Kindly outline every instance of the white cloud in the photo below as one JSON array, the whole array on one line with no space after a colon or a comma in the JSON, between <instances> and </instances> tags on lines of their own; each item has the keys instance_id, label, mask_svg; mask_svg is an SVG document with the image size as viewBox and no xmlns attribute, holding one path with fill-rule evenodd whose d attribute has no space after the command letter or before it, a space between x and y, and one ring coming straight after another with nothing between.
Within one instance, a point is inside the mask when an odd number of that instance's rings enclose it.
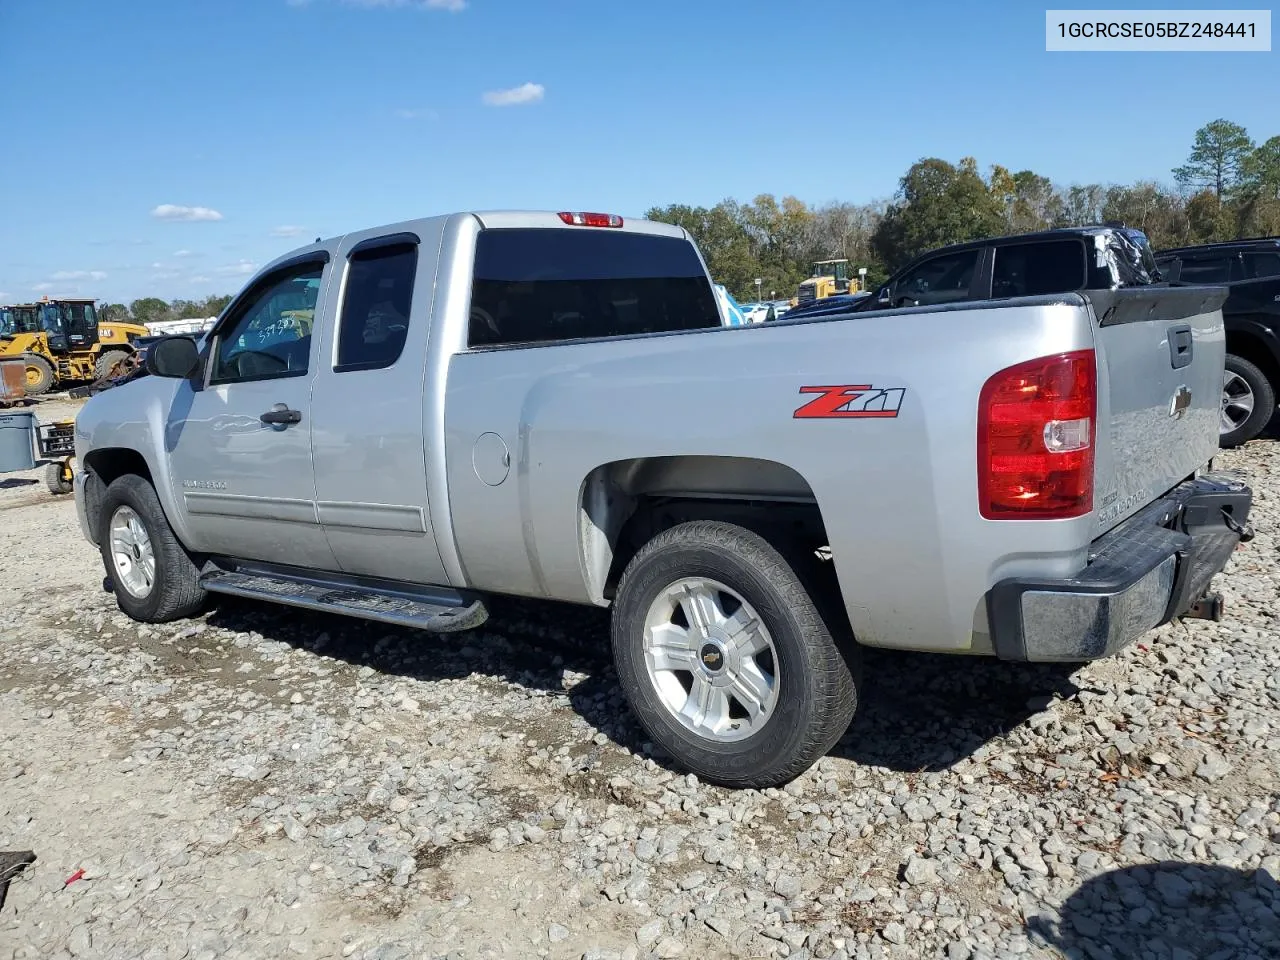
<instances>
[{"instance_id":1,"label":"white cloud","mask_svg":"<svg viewBox=\"0 0 1280 960\"><path fill-rule=\"evenodd\" d=\"M158 281L174 279L182 275L179 271L168 269L161 269L151 275L152 281Z\"/></svg>"},{"instance_id":2,"label":"white cloud","mask_svg":"<svg viewBox=\"0 0 1280 960\"><path fill-rule=\"evenodd\" d=\"M152 209L151 216L157 219L172 221L218 221L223 219L223 215L216 210L207 207L197 206L186 206L170 204L161 204Z\"/></svg>"},{"instance_id":3,"label":"white cloud","mask_svg":"<svg viewBox=\"0 0 1280 960\"><path fill-rule=\"evenodd\" d=\"M529 104L541 101L544 97L545 89L543 85L527 82L520 86L508 89L486 92L482 99L485 104L499 107Z\"/></svg>"},{"instance_id":4,"label":"white cloud","mask_svg":"<svg viewBox=\"0 0 1280 960\"><path fill-rule=\"evenodd\" d=\"M434 110L427 108L401 108L395 110L396 116L404 120L423 119L433 120L438 119L438 113Z\"/></svg>"},{"instance_id":5,"label":"white cloud","mask_svg":"<svg viewBox=\"0 0 1280 960\"><path fill-rule=\"evenodd\" d=\"M95 270L78 270L74 271L59 271L52 274L49 278L54 281L65 281L88 280L98 281L106 279L108 275L106 272Z\"/></svg>"},{"instance_id":6,"label":"white cloud","mask_svg":"<svg viewBox=\"0 0 1280 960\"><path fill-rule=\"evenodd\" d=\"M186 258L199 255L194 252L186 249L181 249L173 253L172 256L176 258Z\"/></svg>"},{"instance_id":7,"label":"white cloud","mask_svg":"<svg viewBox=\"0 0 1280 960\"><path fill-rule=\"evenodd\" d=\"M254 273L258 268L258 264L248 260L242 259L236 263L218 268L215 272L221 276L245 276Z\"/></svg>"},{"instance_id":8,"label":"white cloud","mask_svg":"<svg viewBox=\"0 0 1280 960\"><path fill-rule=\"evenodd\" d=\"M294 237L302 234L305 228L294 225L284 225L273 228L270 232L270 236L283 238Z\"/></svg>"},{"instance_id":9,"label":"white cloud","mask_svg":"<svg viewBox=\"0 0 1280 960\"><path fill-rule=\"evenodd\" d=\"M205 276L197 275L190 278L191 283L205 284L211 282L211 278Z\"/></svg>"},{"instance_id":10,"label":"white cloud","mask_svg":"<svg viewBox=\"0 0 1280 960\"><path fill-rule=\"evenodd\" d=\"M0 291L0 301L6 300L11 296L7 291Z\"/></svg>"},{"instance_id":11,"label":"white cloud","mask_svg":"<svg viewBox=\"0 0 1280 960\"><path fill-rule=\"evenodd\" d=\"M42 283L34 284L31 289L38 292L53 289L54 284L45 282L47 283Z\"/></svg>"}]
</instances>

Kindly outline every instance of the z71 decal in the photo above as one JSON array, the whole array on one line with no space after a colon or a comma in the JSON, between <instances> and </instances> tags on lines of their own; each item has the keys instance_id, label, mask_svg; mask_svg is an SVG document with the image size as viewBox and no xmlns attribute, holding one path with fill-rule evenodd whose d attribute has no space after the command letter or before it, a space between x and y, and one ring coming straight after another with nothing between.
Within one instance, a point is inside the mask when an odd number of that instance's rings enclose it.
<instances>
[{"instance_id":1,"label":"z71 decal","mask_svg":"<svg viewBox=\"0 0 1280 960\"><path fill-rule=\"evenodd\" d=\"M818 394L815 398L794 411L793 418L893 418L898 416L906 388L877 388L870 385L840 385L836 386L803 386L798 389L801 394Z\"/></svg>"}]
</instances>

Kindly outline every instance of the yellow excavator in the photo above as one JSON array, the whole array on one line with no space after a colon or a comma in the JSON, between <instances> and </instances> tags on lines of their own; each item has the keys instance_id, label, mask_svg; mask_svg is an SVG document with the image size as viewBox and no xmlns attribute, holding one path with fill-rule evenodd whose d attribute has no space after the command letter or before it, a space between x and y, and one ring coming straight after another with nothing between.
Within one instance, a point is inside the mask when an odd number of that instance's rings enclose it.
<instances>
[{"instance_id":1,"label":"yellow excavator","mask_svg":"<svg viewBox=\"0 0 1280 960\"><path fill-rule=\"evenodd\" d=\"M849 277L849 259L831 259L818 261L812 264L810 277L798 285L796 294L790 301L790 305L794 307L811 302L816 299L822 299L839 294L853 293L859 290L859 280Z\"/></svg>"},{"instance_id":2,"label":"yellow excavator","mask_svg":"<svg viewBox=\"0 0 1280 960\"><path fill-rule=\"evenodd\" d=\"M40 302L0 307L0 356L21 356L25 362L27 395L39 395L61 387L66 383L94 381L108 376L114 367L134 354L133 340L149 335L147 328L140 324L111 321L99 323L94 299L71 298L53 299L44 296Z\"/></svg>"}]
</instances>

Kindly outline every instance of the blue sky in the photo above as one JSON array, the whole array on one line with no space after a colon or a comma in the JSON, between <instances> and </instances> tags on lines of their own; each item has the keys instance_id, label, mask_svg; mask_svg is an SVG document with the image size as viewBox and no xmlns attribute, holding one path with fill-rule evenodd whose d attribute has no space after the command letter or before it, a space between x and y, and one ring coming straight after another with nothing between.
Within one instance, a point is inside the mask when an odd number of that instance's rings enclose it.
<instances>
[{"instance_id":1,"label":"blue sky","mask_svg":"<svg viewBox=\"0 0 1280 960\"><path fill-rule=\"evenodd\" d=\"M501 207L602 210L635 216L654 204L793 194L810 203L887 198L910 163L927 155L1033 169L1061 183L1170 178L1200 125L1219 116L1244 124L1258 142L1280 132L1280 100L1269 92L1280 72L1276 53L1046 53L1043 4L722 0L202 0L2 0L0 14L6 82L0 90L0 128L7 142L0 180L0 302L64 292L112 301L234 292L256 266L316 236L451 210Z\"/></svg>"}]
</instances>

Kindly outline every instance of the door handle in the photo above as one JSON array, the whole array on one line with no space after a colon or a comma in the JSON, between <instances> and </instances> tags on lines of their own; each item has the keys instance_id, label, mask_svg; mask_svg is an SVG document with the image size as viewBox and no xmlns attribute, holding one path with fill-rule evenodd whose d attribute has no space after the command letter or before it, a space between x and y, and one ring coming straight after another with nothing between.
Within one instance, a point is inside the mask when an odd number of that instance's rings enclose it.
<instances>
[{"instance_id":1,"label":"door handle","mask_svg":"<svg viewBox=\"0 0 1280 960\"><path fill-rule=\"evenodd\" d=\"M302 415L300 411L287 408L282 405L277 405L276 408L259 415L261 421L268 424L293 424L301 421Z\"/></svg>"},{"instance_id":2,"label":"door handle","mask_svg":"<svg viewBox=\"0 0 1280 960\"><path fill-rule=\"evenodd\" d=\"M1173 369L1180 369L1192 363L1193 349L1193 338L1191 326L1186 323L1169 328L1169 337L1170 361Z\"/></svg>"}]
</instances>

